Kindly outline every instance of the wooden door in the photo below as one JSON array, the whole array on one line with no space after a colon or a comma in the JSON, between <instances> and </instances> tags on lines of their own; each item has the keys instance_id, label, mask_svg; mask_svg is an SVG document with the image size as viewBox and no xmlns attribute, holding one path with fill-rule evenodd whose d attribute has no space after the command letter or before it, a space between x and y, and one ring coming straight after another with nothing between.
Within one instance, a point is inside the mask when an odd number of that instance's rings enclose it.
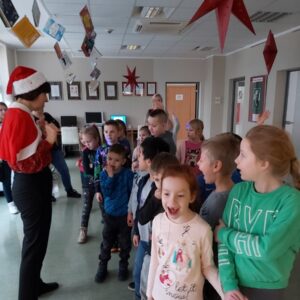
<instances>
[{"instance_id":1,"label":"wooden door","mask_svg":"<svg viewBox=\"0 0 300 300\"><path fill-rule=\"evenodd\" d=\"M166 109L169 114L170 115L174 114L178 119L180 124L180 129L177 136L177 140L186 139L186 126L187 122L188 122L196 117L196 102L197 86L196 82L191 84L167 84L166 105Z\"/></svg>"}]
</instances>

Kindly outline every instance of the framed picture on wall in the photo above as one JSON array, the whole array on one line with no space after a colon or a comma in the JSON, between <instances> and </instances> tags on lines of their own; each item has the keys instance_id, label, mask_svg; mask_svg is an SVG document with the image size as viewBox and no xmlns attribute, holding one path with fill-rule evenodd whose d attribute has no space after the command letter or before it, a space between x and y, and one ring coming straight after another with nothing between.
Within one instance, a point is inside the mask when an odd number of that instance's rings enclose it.
<instances>
[{"instance_id":1,"label":"framed picture on wall","mask_svg":"<svg viewBox=\"0 0 300 300\"><path fill-rule=\"evenodd\" d=\"M133 92L129 83L127 86L127 82L122 82L122 95L125 96L132 96L133 94Z\"/></svg>"},{"instance_id":2,"label":"framed picture on wall","mask_svg":"<svg viewBox=\"0 0 300 300\"><path fill-rule=\"evenodd\" d=\"M68 99L71 100L81 100L81 83L79 82L75 82L75 81L71 83L67 83L67 87Z\"/></svg>"},{"instance_id":3,"label":"framed picture on wall","mask_svg":"<svg viewBox=\"0 0 300 300\"><path fill-rule=\"evenodd\" d=\"M86 81L88 82L85 82L86 90L86 99L89 100L100 100L100 92L99 83L96 87L92 85L90 85L90 81Z\"/></svg>"},{"instance_id":4,"label":"framed picture on wall","mask_svg":"<svg viewBox=\"0 0 300 300\"><path fill-rule=\"evenodd\" d=\"M57 81L53 82L49 82L50 86L49 100L63 100L62 86L62 82L58 82Z\"/></svg>"},{"instance_id":5,"label":"framed picture on wall","mask_svg":"<svg viewBox=\"0 0 300 300\"><path fill-rule=\"evenodd\" d=\"M111 82L104 82L104 86L105 100L117 100L118 98L118 88L117 86L118 84L119 83L110 81Z\"/></svg>"},{"instance_id":6,"label":"framed picture on wall","mask_svg":"<svg viewBox=\"0 0 300 300\"><path fill-rule=\"evenodd\" d=\"M146 86L147 92L147 96L154 96L152 95L156 94L156 82L147 82L147 88Z\"/></svg>"},{"instance_id":7,"label":"framed picture on wall","mask_svg":"<svg viewBox=\"0 0 300 300\"><path fill-rule=\"evenodd\" d=\"M250 85L249 106L249 110L248 121L251 122L257 122L258 118L262 113L265 109L266 91L267 77L266 75L262 75L260 76L255 76L250 78Z\"/></svg>"},{"instance_id":8,"label":"framed picture on wall","mask_svg":"<svg viewBox=\"0 0 300 300\"><path fill-rule=\"evenodd\" d=\"M138 96L144 96L144 83L142 82L137 82L137 86L135 86L135 95Z\"/></svg>"}]
</instances>

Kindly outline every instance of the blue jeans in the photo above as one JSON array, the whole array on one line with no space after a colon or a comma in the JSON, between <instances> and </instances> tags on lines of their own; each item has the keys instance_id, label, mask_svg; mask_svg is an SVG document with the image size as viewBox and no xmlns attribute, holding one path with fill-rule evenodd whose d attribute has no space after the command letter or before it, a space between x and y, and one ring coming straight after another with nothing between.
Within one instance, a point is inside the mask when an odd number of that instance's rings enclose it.
<instances>
[{"instance_id":1,"label":"blue jeans","mask_svg":"<svg viewBox=\"0 0 300 300\"><path fill-rule=\"evenodd\" d=\"M73 189L72 187L70 175L68 167L64 158L64 155L62 151L58 148L54 148L51 153L52 155L52 163L59 173L61 177L64 187L67 192Z\"/></svg>"},{"instance_id":2,"label":"blue jeans","mask_svg":"<svg viewBox=\"0 0 300 300\"><path fill-rule=\"evenodd\" d=\"M146 252L149 252L149 243L145 241L140 241L138 245L137 250L135 256L135 260L133 273L133 277L135 285L135 299L141 299L140 290L141 272L143 264L144 258Z\"/></svg>"}]
</instances>

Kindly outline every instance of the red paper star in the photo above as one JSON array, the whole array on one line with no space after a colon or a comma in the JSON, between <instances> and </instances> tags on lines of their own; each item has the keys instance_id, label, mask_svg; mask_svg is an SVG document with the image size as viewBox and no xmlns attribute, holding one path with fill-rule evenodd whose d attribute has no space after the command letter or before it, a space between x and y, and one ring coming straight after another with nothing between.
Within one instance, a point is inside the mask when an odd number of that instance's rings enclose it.
<instances>
[{"instance_id":1,"label":"red paper star","mask_svg":"<svg viewBox=\"0 0 300 300\"><path fill-rule=\"evenodd\" d=\"M243 1L244 0L204 0L204 1L189 22L187 26L191 24L197 20L201 17L213 10L216 9L216 14L218 27L221 50L223 51L230 17L230 14L233 13L251 32L255 34L255 32Z\"/></svg>"},{"instance_id":2,"label":"red paper star","mask_svg":"<svg viewBox=\"0 0 300 300\"><path fill-rule=\"evenodd\" d=\"M264 49L263 53L265 62L267 69L269 75L270 72L277 54L277 48L273 33L272 32L270 29L268 36Z\"/></svg>"},{"instance_id":3,"label":"red paper star","mask_svg":"<svg viewBox=\"0 0 300 300\"><path fill-rule=\"evenodd\" d=\"M125 86L126 88L129 84L131 88L131 91L134 91L135 87L138 86L137 79L140 77L135 75L136 69L136 67L135 67L132 72L127 65L127 75L123 75L127 80L127 82Z\"/></svg>"}]
</instances>

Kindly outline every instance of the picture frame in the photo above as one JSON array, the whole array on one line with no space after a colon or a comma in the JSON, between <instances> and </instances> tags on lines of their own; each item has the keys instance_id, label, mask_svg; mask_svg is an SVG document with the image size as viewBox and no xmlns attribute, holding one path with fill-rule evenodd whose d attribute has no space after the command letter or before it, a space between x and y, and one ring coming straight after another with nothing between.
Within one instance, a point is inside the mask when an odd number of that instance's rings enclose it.
<instances>
[{"instance_id":1,"label":"picture frame","mask_svg":"<svg viewBox=\"0 0 300 300\"><path fill-rule=\"evenodd\" d=\"M156 90L157 86L156 82L147 82L147 88L146 86L147 92L147 96L154 96L152 95L156 94Z\"/></svg>"},{"instance_id":2,"label":"picture frame","mask_svg":"<svg viewBox=\"0 0 300 300\"><path fill-rule=\"evenodd\" d=\"M254 76L250 78L250 87L249 104L249 108L248 121L251 122L257 122L258 119L265 109L266 93L267 77L266 75L263 75L259 76Z\"/></svg>"},{"instance_id":3,"label":"picture frame","mask_svg":"<svg viewBox=\"0 0 300 300\"><path fill-rule=\"evenodd\" d=\"M130 85L128 84L127 86L127 82L122 82L122 95L125 96L133 96L133 92Z\"/></svg>"},{"instance_id":4,"label":"picture frame","mask_svg":"<svg viewBox=\"0 0 300 300\"><path fill-rule=\"evenodd\" d=\"M95 90L92 90L90 87L90 81L86 81L85 83L86 91L86 99L89 100L100 100L100 83Z\"/></svg>"},{"instance_id":5,"label":"picture frame","mask_svg":"<svg viewBox=\"0 0 300 300\"><path fill-rule=\"evenodd\" d=\"M138 96L144 96L144 89L145 85L144 82L138 82L136 83L139 85L135 86L135 95Z\"/></svg>"},{"instance_id":6,"label":"picture frame","mask_svg":"<svg viewBox=\"0 0 300 300\"><path fill-rule=\"evenodd\" d=\"M75 81L70 84L71 83L67 83L67 89L68 99L71 100L81 100L81 83L79 81Z\"/></svg>"},{"instance_id":7,"label":"picture frame","mask_svg":"<svg viewBox=\"0 0 300 300\"><path fill-rule=\"evenodd\" d=\"M104 82L104 88L105 100L117 100L118 98L118 83L113 81L108 81Z\"/></svg>"},{"instance_id":8,"label":"picture frame","mask_svg":"<svg viewBox=\"0 0 300 300\"><path fill-rule=\"evenodd\" d=\"M49 100L63 100L62 82L56 81L51 81L50 83L49 81L50 87L50 92L48 96L49 98Z\"/></svg>"}]
</instances>

